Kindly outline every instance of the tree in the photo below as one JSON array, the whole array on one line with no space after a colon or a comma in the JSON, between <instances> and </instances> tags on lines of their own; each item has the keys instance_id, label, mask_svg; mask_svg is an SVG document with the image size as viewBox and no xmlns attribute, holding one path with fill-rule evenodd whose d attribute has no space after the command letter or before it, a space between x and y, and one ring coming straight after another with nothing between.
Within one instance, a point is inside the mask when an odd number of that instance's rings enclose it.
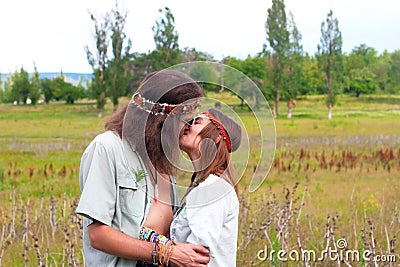
<instances>
[{"instance_id":1,"label":"tree","mask_svg":"<svg viewBox=\"0 0 400 267\"><path fill-rule=\"evenodd\" d=\"M39 98L39 74L35 66L35 71L30 79L28 72L21 66L20 70L8 75L7 80L5 83L5 89L3 97L3 102L14 102L18 103L23 102L21 103L35 104Z\"/></svg>"},{"instance_id":2,"label":"tree","mask_svg":"<svg viewBox=\"0 0 400 267\"><path fill-rule=\"evenodd\" d=\"M218 91L221 87L216 84L218 80L218 79L217 75L212 67L213 66L208 66L205 64L198 64L200 65L195 65L190 69L189 74L194 80L198 81L201 85L205 92Z\"/></svg>"},{"instance_id":3,"label":"tree","mask_svg":"<svg viewBox=\"0 0 400 267\"><path fill-rule=\"evenodd\" d=\"M375 65L377 62L377 52L374 48L370 47L369 48L366 44L362 44L359 46L354 48L351 53L354 54L359 57L362 61L363 66L371 67Z\"/></svg>"},{"instance_id":4,"label":"tree","mask_svg":"<svg viewBox=\"0 0 400 267\"><path fill-rule=\"evenodd\" d=\"M112 10L110 18L111 44L113 57L107 61L107 78L109 86L108 85L109 90L108 94L111 98L114 111L117 110L120 97L126 94L128 85L131 78L131 75L129 69L129 63L131 44L131 40L127 39L127 44L125 44L126 39L126 35L124 32L126 22L127 12L118 10L118 4L116 8Z\"/></svg>"},{"instance_id":5,"label":"tree","mask_svg":"<svg viewBox=\"0 0 400 267\"><path fill-rule=\"evenodd\" d=\"M75 100L82 98L84 95L84 90L82 86L83 85L78 86L74 86L73 84L65 82L63 85L62 90L62 96L63 98L66 102L66 104L74 104Z\"/></svg>"},{"instance_id":6,"label":"tree","mask_svg":"<svg viewBox=\"0 0 400 267\"><path fill-rule=\"evenodd\" d=\"M4 99L4 94L3 87L2 76L0 72L0 103L3 103Z\"/></svg>"},{"instance_id":7,"label":"tree","mask_svg":"<svg viewBox=\"0 0 400 267\"><path fill-rule=\"evenodd\" d=\"M242 72L254 82L261 91L261 92L265 91L266 84L265 83L267 76L266 69L264 63L264 59L261 57L254 57L248 56L245 60L241 62L240 71ZM248 91L248 88L239 88L238 91L241 96L251 97L254 101L254 107L255 109L259 108L260 104L260 100L253 90Z\"/></svg>"},{"instance_id":8,"label":"tree","mask_svg":"<svg viewBox=\"0 0 400 267\"><path fill-rule=\"evenodd\" d=\"M344 92L351 95L358 97L362 94L370 94L375 92L378 87L373 70L377 63L377 53L375 49L368 47L364 44L362 44L359 46L354 48L348 57L346 57L346 70L347 76L345 81Z\"/></svg>"},{"instance_id":9,"label":"tree","mask_svg":"<svg viewBox=\"0 0 400 267\"><path fill-rule=\"evenodd\" d=\"M358 98L361 94L371 94L375 92L378 87L375 81L375 76L367 67L360 69L355 69L351 70L349 75L350 79L349 84L345 89L344 91L345 93L353 95Z\"/></svg>"},{"instance_id":10,"label":"tree","mask_svg":"<svg viewBox=\"0 0 400 267\"><path fill-rule=\"evenodd\" d=\"M333 13L331 9L325 21L321 23L321 34L320 43L318 46L318 57L319 63L321 68L325 74L327 93L327 97L326 102L328 109L328 119L331 120L332 116L332 108L336 101L336 97L339 91L342 82L343 76L342 47L342 36L338 26L338 20L335 18L333 18Z\"/></svg>"},{"instance_id":11,"label":"tree","mask_svg":"<svg viewBox=\"0 0 400 267\"><path fill-rule=\"evenodd\" d=\"M375 65L373 69L373 73L375 74L375 80L378 86L381 91L386 92L388 88L387 87L389 83L389 74L391 66L391 56L389 52L385 51L384 51L382 55L378 56L376 65Z\"/></svg>"},{"instance_id":12,"label":"tree","mask_svg":"<svg viewBox=\"0 0 400 267\"><path fill-rule=\"evenodd\" d=\"M29 96L31 100L32 104L36 104L38 102L40 95L40 78L39 73L35 64L34 65L34 72L31 79L31 84Z\"/></svg>"},{"instance_id":13,"label":"tree","mask_svg":"<svg viewBox=\"0 0 400 267\"><path fill-rule=\"evenodd\" d=\"M89 96L96 100L96 103L98 111L98 118L101 118L103 114L103 110L106 103L107 86L106 83L107 55L109 41L108 38L108 26L110 22L109 15L110 14L106 14L102 21L98 22L94 15L90 13L91 19L94 24L95 31L94 35L95 43L95 48L93 52L86 45L85 50L87 55L88 63L91 65L94 75L91 85L88 89L90 92Z\"/></svg>"},{"instance_id":14,"label":"tree","mask_svg":"<svg viewBox=\"0 0 400 267\"><path fill-rule=\"evenodd\" d=\"M80 80L78 86L74 86L73 84L66 82L63 72L61 72L58 76L52 79L47 78L40 80L40 88L43 95L47 104L52 100L56 100L57 101L61 100L65 100L67 104L74 104L75 100L79 99L84 97L85 93L84 94L84 89Z\"/></svg>"},{"instance_id":15,"label":"tree","mask_svg":"<svg viewBox=\"0 0 400 267\"><path fill-rule=\"evenodd\" d=\"M29 79L29 75L27 71L22 67L21 67L19 72L17 71L13 74L12 78L12 82L11 89L13 93L12 94L17 102L18 103L23 102L21 103L25 103L28 101L26 101L29 97L30 89L31 85Z\"/></svg>"},{"instance_id":16,"label":"tree","mask_svg":"<svg viewBox=\"0 0 400 267\"><path fill-rule=\"evenodd\" d=\"M136 52L131 55L131 59L130 64L129 66L132 79L131 80L128 87L131 88L138 88L142 80L145 78L146 74L150 73L152 70L152 64L150 54L144 53L138 53Z\"/></svg>"},{"instance_id":17,"label":"tree","mask_svg":"<svg viewBox=\"0 0 400 267\"><path fill-rule=\"evenodd\" d=\"M312 57L311 58L308 54L302 58L304 62L302 70L302 85L300 88L300 94L303 95L321 94L325 93L325 89L326 85L325 77L323 71L319 68L317 59Z\"/></svg>"},{"instance_id":18,"label":"tree","mask_svg":"<svg viewBox=\"0 0 400 267\"><path fill-rule=\"evenodd\" d=\"M288 75L288 81L287 85L284 90L284 97L287 101L288 112L287 113L287 117L289 120L292 116L292 108L296 106L294 101L298 94L301 84L302 76L303 48L301 42L302 37L294 21L293 15L290 11L289 16L288 24L289 36L289 49L287 69Z\"/></svg>"},{"instance_id":19,"label":"tree","mask_svg":"<svg viewBox=\"0 0 400 267\"><path fill-rule=\"evenodd\" d=\"M18 102L19 100L19 99L18 95L15 95L15 93L13 90L13 82L12 78L13 74L11 73L7 76L4 86L3 103L11 103L15 101Z\"/></svg>"},{"instance_id":20,"label":"tree","mask_svg":"<svg viewBox=\"0 0 400 267\"><path fill-rule=\"evenodd\" d=\"M389 92L391 93L395 93L400 91L400 50L397 50L392 53L391 54L391 65L389 71Z\"/></svg>"},{"instance_id":21,"label":"tree","mask_svg":"<svg viewBox=\"0 0 400 267\"><path fill-rule=\"evenodd\" d=\"M273 51L272 52L271 57L273 69L272 70L272 93L274 101L274 107L273 112L275 118L278 114L278 104L282 89L285 85L285 79L286 79L284 71L285 69L287 57L289 49L289 32L287 28L287 22L285 9L285 5L283 0L272 0L272 7L268 9L268 14L267 21L265 26L267 35L267 40L269 44Z\"/></svg>"},{"instance_id":22,"label":"tree","mask_svg":"<svg viewBox=\"0 0 400 267\"><path fill-rule=\"evenodd\" d=\"M186 62L199 61L213 61L213 56L205 52L200 51L196 51L196 49L195 48L191 48L185 47L183 51L179 52L182 54L180 55L181 61L182 63Z\"/></svg>"},{"instance_id":23,"label":"tree","mask_svg":"<svg viewBox=\"0 0 400 267\"><path fill-rule=\"evenodd\" d=\"M52 85L52 80L46 78L40 80L40 89L42 93L44 96L45 100L44 100L47 105L53 98L54 100L54 95Z\"/></svg>"},{"instance_id":24,"label":"tree","mask_svg":"<svg viewBox=\"0 0 400 267\"><path fill-rule=\"evenodd\" d=\"M154 69L161 69L166 68L181 62L178 42L179 36L175 28L175 19L171 11L167 6L163 9L159 9L160 16L156 21L156 25L152 27L153 32L153 36L156 46L156 50L151 53L152 65Z\"/></svg>"},{"instance_id":25,"label":"tree","mask_svg":"<svg viewBox=\"0 0 400 267\"><path fill-rule=\"evenodd\" d=\"M22 66L19 72L15 72L15 74L13 77L13 87L12 85L13 90L17 96L19 101L23 103L27 103L27 99L29 98L30 89L31 85L29 79L29 74Z\"/></svg>"}]
</instances>

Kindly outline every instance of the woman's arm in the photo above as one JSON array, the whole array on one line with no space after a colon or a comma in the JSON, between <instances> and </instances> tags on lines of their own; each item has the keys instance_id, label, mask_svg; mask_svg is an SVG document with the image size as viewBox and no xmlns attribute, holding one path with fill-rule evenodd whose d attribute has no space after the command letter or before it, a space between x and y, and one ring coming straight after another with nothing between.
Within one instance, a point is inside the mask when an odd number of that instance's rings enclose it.
<instances>
[{"instance_id":1,"label":"woman's arm","mask_svg":"<svg viewBox=\"0 0 400 267\"><path fill-rule=\"evenodd\" d=\"M154 196L151 208L146 218L144 225L147 227L152 228L155 232L160 233L167 236L169 235L169 228L173 218L171 200L171 182L169 176L163 174L159 174L157 179L158 195Z\"/></svg>"}]
</instances>

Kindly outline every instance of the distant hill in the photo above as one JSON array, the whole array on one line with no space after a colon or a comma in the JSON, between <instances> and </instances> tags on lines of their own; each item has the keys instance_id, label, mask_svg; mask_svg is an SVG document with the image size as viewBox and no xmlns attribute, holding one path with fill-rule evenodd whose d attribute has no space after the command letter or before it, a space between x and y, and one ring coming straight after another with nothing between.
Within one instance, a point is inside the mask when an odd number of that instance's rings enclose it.
<instances>
[{"instance_id":1,"label":"distant hill","mask_svg":"<svg viewBox=\"0 0 400 267\"><path fill-rule=\"evenodd\" d=\"M63 73L66 79L66 82L68 82L74 85L78 84L80 79L82 80L82 84L85 88L86 86L86 82L91 80L93 76L93 74L85 73ZM40 80L41 79L46 79L44 78L52 79L58 76L60 72L41 72L43 73L39 73ZM7 77L10 74L1 74L1 81L4 83L6 81Z\"/></svg>"}]
</instances>

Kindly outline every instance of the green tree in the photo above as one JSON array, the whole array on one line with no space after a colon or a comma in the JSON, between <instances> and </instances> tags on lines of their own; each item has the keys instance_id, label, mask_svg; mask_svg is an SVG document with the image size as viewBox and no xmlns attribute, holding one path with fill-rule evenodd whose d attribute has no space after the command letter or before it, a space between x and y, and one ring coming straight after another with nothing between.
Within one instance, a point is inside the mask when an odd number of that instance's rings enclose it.
<instances>
[{"instance_id":1,"label":"green tree","mask_svg":"<svg viewBox=\"0 0 400 267\"><path fill-rule=\"evenodd\" d=\"M40 86L41 92L44 96L45 100L45 103L49 103L53 99L57 101L61 100L65 100L67 104L74 104L75 100L79 99L84 97L85 95L84 89L80 80L78 86L74 86L74 85L66 81L64 74L61 71L58 76L52 79L48 79L48 78L40 80Z\"/></svg>"},{"instance_id":2,"label":"green tree","mask_svg":"<svg viewBox=\"0 0 400 267\"><path fill-rule=\"evenodd\" d=\"M345 81L344 92L345 93L358 97L362 94L370 94L376 92L377 87L377 83L375 80L375 75L373 71L377 63L377 53L375 49L368 47L364 44L362 44L359 46L354 48L350 54L346 58L346 73L347 73Z\"/></svg>"},{"instance_id":3,"label":"green tree","mask_svg":"<svg viewBox=\"0 0 400 267\"><path fill-rule=\"evenodd\" d=\"M89 96L94 99L96 99L96 104L98 111L98 118L101 118L103 114L103 110L106 103L107 87L106 81L107 59L108 61L107 55L108 47L109 43L108 32L110 20L108 12L103 19L99 22L94 15L90 13L91 20L94 24L95 31L94 35L95 43L95 50L91 51L87 45L85 48L88 62L91 66L93 71L94 76L91 85L88 89L90 91Z\"/></svg>"},{"instance_id":4,"label":"green tree","mask_svg":"<svg viewBox=\"0 0 400 267\"><path fill-rule=\"evenodd\" d=\"M144 53L136 53L138 52L131 54L131 59L129 67L132 79L131 80L128 87L131 88L138 88L140 84L140 83L144 78L146 75L152 71L152 62L150 54Z\"/></svg>"},{"instance_id":5,"label":"green tree","mask_svg":"<svg viewBox=\"0 0 400 267\"><path fill-rule=\"evenodd\" d=\"M2 76L0 72L0 103L3 103L4 99L4 92L3 87Z\"/></svg>"},{"instance_id":6,"label":"green tree","mask_svg":"<svg viewBox=\"0 0 400 267\"><path fill-rule=\"evenodd\" d=\"M181 62L178 42L179 36L175 28L175 19L171 11L167 6L163 9L159 9L160 16L156 21L156 25L152 27L153 32L153 36L156 46L156 50L151 53L152 65L155 70L160 69L166 68Z\"/></svg>"},{"instance_id":7,"label":"green tree","mask_svg":"<svg viewBox=\"0 0 400 267\"><path fill-rule=\"evenodd\" d=\"M52 80L48 79L49 78L45 78L40 80L40 90L44 96L44 100L47 105L54 97L52 85L53 85Z\"/></svg>"},{"instance_id":8,"label":"green tree","mask_svg":"<svg viewBox=\"0 0 400 267\"><path fill-rule=\"evenodd\" d=\"M400 92L400 50L397 50L391 53L391 65L389 71L389 87L390 87L388 91L389 93L393 93Z\"/></svg>"},{"instance_id":9,"label":"green tree","mask_svg":"<svg viewBox=\"0 0 400 267\"><path fill-rule=\"evenodd\" d=\"M258 56L254 57L249 56L241 62L240 71L242 72L254 82L261 91L265 91L267 75L264 59ZM249 88L239 88L238 91L242 96L251 97L254 101L254 108L260 108L260 100L257 94L253 91L249 92L245 92ZM251 96L248 94L252 94Z\"/></svg>"},{"instance_id":10,"label":"green tree","mask_svg":"<svg viewBox=\"0 0 400 267\"><path fill-rule=\"evenodd\" d=\"M62 97L66 102L66 104L74 104L75 100L77 100L83 97L84 95L83 87L81 85L79 86L74 86L74 85L70 83L64 82L63 86L62 87Z\"/></svg>"},{"instance_id":11,"label":"green tree","mask_svg":"<svg viewBox=\"0 0 400 267\"><path fill-rule=\"evenodd\" d=\"M190 48L186 47L179 53L181 53L180 57L182 63L186 62L199 61L213 61L213 56L205 52L199 51L198 51L194 48Z\"/></svg>"},{"instance_id":12,"label":"green tree","mask_svg":"<svg viewBox=\"0 0 400 267\"><path fill-rule=\"evenodd\" d=\"M273 69L272 70L272 86L271 88L274 101L274 105L273 112L275 118L278 114L278 105L282 90L285 86L286 80L285 70L289 48L289 32L287 28L287 21L285 9L285 5L283 0L272 0L272 7L268 9L268 15L265 27L267 35L267 40L272 50L271 59Z\"/></svg>"},{"instance_id":13,"label":"green tree","mask_svg":"<svg viewBox=\"0 0 400 267\"><path fill-rule=\"evenodd\" d=\"M229 57L225 58L223 63L241 72L251 79L264 94L265 87L266 87L265 83L267 74L263 57L259 55L252 57L249 55L245 60L241 60L234 57ZM235 91L241 95L236 95L241 101L241 108L245 107L244 106L244 101L246 101L249 106L254 109L259 109L261 103L259 98L255 91L247 87L242 87L244 81L238 80L239 79L243 79L244 76L240 77L236 74L228 69L226 69L225 73L222 74L224 87Z\"/></svg>"},{"instance_id":14,"label":"green tree","mask_svg":"<svg viewBox=\"0 0 400 267\"><path fill-rule=\"evenodd\" d=\"M373 69L373 73L375 74L375 80L378 86L381 91L386 92L388 88L387 87L389 83L389 74L391 66L391 56L389 52L385 51L377 58L377 62Z\"/></svg>"},{"instance_id":15,"label":"green tree","mask_svg":"<svg viewBox=\"0 0 400 267\"><path fill-rule=\"evenodd\" d=\"M332 109L336 101L336 97L339 92L343 78L343 70L342 47L342 36L338 26L338 22L337 18L333 18L333 13L331 9L325 21L321 23L321 34L320 43L318 46L318 58L320 66L325 75L327 92L327 97L326 102L328 109L328 119L332 120Z\"/></svg>"},{"instance_id":16,"label":"green tree","mask_svg":"<svg viewBox=\"0 0 400 267\"><path fill-rule=\"evenodd\" d=\"M350 79L349 84L345 89L344 92L348 94L354 95L355 97L359 97L361 93L362 94L370 94L375 93L378 87L375 81L375 75L367 68L365 67L361 69L358 68L351 70L349 75Z\"/></svg>"},{"instance_id":17,"label":"green tree","mask_svg":"<svg viewBox=\"0 0 400 267\"><path fill-rule=\"evenodd\" d=\"M215 91L213 92L220 90L220 86L216 84L218 83L218 79L217 74L216 74L211 66L210 67L205 64L201 64L199 65L195 65L190 69L189 74L192 78L199 82L206 93L208 92Z\"/></svg>"},{"instance_id":18,"label":"green tree","mask_svg":"<svg viewBox=\"0 0 400 267\"><path fill-rule=\"evenodd\" d=\"M4 90L3 99L3 103L11 103L15 101L18 103L19 101L18 94L17 96L13 90L13 79L12 81L13 74L11 73L9 73L4 84Z\"/></svg>"},{"instance_id":19,"label":"green tree","mask_svg":"<svg viewBox=\"0 0 400 267\"><path fill-rule=\"evenodd\" d=\"M131 74L129 70L129 63L131 44L131 40L126 38L124 30L126 22L127 12L118 10L118 4L111 12L110 21L111 43L113 57L107 61L107 78L109 86L108 85L109 90L108 94L111 98L114 111L116 111L118 107L120 97L126 94L128 85L131 78Z\"/></svg>"},{"instance_id":20,"label":"green tree","mask_svg":"<svg viewBox=\"0 0 400 267\"><path fill-rule=\"evenodd\" d=\"M302 37L295 23L292 13L290 11L289 16L288 24L289 36L289 48L287 68L288 77L288 81L287 85L284 89L283 94L284 97L287 101L287 109L288 107L287 118L291 119L292 115L292 110L295 105L294 101L299 93L302 82L302 76L303 54L303 48L301 44Z\"/></svg>"},{"instance_id":21,"label":"green tree","mask_svg":"<svg viewBox=\"0 0 400 267\"><path fill-rule=\"evenodd\" d=\"M325 93L326 83L324 73L318 65L318 60L314 57L310 57L308 54L303 57L304 64L303 62L302 75L302 85L300 88L300 94L303 95L321 94Z\"/></svg>"},{"instance_id":22,"label":"green tree","mask_svg":"<svg viewBox=\"0 0 400 267\"><path fill-rule=\"evenodd\" d=\"M27 99L30 98L31 88L32 86L29 78L29 74L22 66L19 71L15 71L11 78L11 95L14 100L18 103L22 102L23 103L27 103Z\"/></svg>"},{"instance_id":23,"label":"green tree","mask_svg":"<svg viewBox=\"0 0 400 267\"><path fill-rule=\"evenodd\" d=\"M39 73L35 64L34 65L34 72L31 78L31 84L29 96L31 100L32 104L36 104L38 102L40 95L40 78Z\"/></svg>"},{"instance_id":24,"label":"green tree","mask_svg":"<svg viewBox=\"0 0 400 267\"><path fill-rule=\"evenodd\" d=\"M374 48L370 47L369 47L365 44L361 44L361 45L354 48L351 53L356 55L360 57L362 61L363 67L367 66L370 67L374 66L377 62L377 52Z\"/></svg>"}]
</instances>

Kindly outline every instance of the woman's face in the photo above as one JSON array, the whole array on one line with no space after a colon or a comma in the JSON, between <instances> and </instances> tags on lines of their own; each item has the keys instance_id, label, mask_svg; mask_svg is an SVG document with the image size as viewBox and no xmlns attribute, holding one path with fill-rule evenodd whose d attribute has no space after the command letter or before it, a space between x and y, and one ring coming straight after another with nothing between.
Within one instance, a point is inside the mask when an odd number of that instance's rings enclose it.
<instances>
[{"instance_id":1,"label":"woman's face","mask_svg":"<svg viewBox=\"0 0 400 267\"><path fill-rule=\"evenodd\" d=\"M180 149L187 153L190 156L196 156L193 154L199 152L199 146L202 138L199 135L203 128L210 123L210 121L207 117L203 116L198 116L193 119L193 123L190 125L185 125L182 130L180 136L179 141Z\"/></svg>"}]
</instances>

